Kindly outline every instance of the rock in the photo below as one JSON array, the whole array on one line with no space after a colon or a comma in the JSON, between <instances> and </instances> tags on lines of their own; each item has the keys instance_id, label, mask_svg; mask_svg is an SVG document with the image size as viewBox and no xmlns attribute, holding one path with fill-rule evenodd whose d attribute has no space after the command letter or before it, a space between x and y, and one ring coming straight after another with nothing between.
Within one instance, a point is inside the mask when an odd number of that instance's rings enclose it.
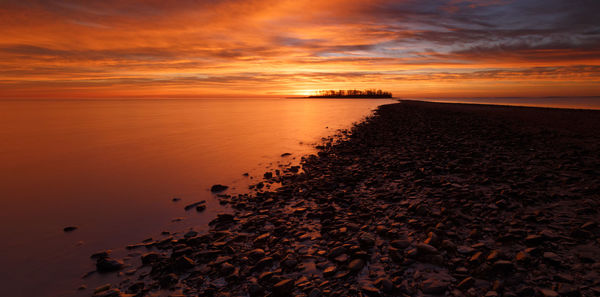
<instances>
[{"instance_id":1,"label":"rock","mask_svg":"<svg viewBox=\"0 0 600 297\"><path fill-rule=\"evenodd\" d=\"M323 270L323 274L325 277L329 277L333 276L336 272L337 270L335 266L329 266Z\"/></svg>"},{"instance_id":2,"label":"rock","mask_svg":"<svg viewBox=\"0 0 600 297\"><path fill-rule=\"evenodd\" d=\"M449 284L448 282L440 280L436 278L431 278L424 280L421 285L421 289L423 293L430 294L443 294L446 290Z\"/></svg>"},{"instance_id":3,"label":"rock","mask_svg":"<svg viewBox=\"0 0 600 297\"><path fill-rule=\"evenodd\" d=\"M487 256L486 260L489 261L493 262L499 259L500 255L500 251L496 250L492 250L488 256Z\"/></svg>"},{"instance_id":4,"label":"rock","mask_svg":"<svg viewBox=\"0 0 600 297\"><path fill-rule=\"evenodd\" d=\"M221 264L221 271L220 269L221 274L225 275L229 275L230 274L235 270L235 266L227 262L225 262Z\"/></svg>"},{"instance_id":5,"label":"rock","mask_svg":"<svg viewBox=\"0 0 600 297\"><path fill-rule=\"evenodd\" d=\"M292 154L290 153L284 153L280 155L282 156L280 157L284 157L289 156Z\"/></svg>"},{"instance_id":6,"label":"rock","mask_svg":"<svg viewBox=\"0 0 600 297\"><path fill-rule=\"evenodd\" d=\"M438 254L439 252L436 248L430 245L422 243L420 243L415 246L417 249L419 253L426 254Z\"/></svg>"},{"instance_id":7,"label":"rock","mask_svg":"<svg viewBox=\"0 0 600 297\"><path fill-rule=\"evenodd\" d=\"M509 272L513 270L514 268L514 266L512 262L504 260L499 260L493 263L493 269L498 272Z\"/></svg>"},{"instance_id":8,"label":"rock","mask_svg":"<svg viewBox=\"0 0 600 297\"><path fill-rule=\"evenodd\" d=\"M451 251L456 251L457 249L457 248L456 244L449 240L443 240L441 244L441 246L444 250Z\"/></svg>"},{"instance_id":9,"label":"rock","mask_svg":"<svg viewBox=\"0 0 600 297\"><path fill-rule=\"evenodd\" d=\"M177 275L173 273L168 273L170 274L162 275L159 279L159 283L162 288L169 288L178 283L178 279Z\"/></svg>"},{"instance_id":10,"label":"rock","mask_svg":"<svg viewBox=\"0 0 600 297\"><path fill-rule=\"evenodd\" d=\"M100 286L96 288L95 288L93 293L96 294L109 290L111 288L111 284L105 284Z\"/></svg>"},{"instance_id":11,"label":"rock","mask_svg":"<svg viewBox=\"0 0 600 297\"><path fill-rule=\"evenodd\" d=\"M461 281L457 286L458 289L464 290L468 289L473 286L474 282L475 284L475 279L472 277L467 277Z\"/></svg>"},{"instance_id":12,"label":"rock","mask_svg":"<svg viewBox=\"0 0 600 297\"><path fill-rule=\"evenodd\" d=\"M334 258L339 256L345 253L346 253L346 248L342 247L343 246L339 246L332 249L329 254L329 257Z\"/></svg>"},{"instance_id":13,"label":"rock","mask_svg":"<svg viewBox=\"0 0 600 297\"><path fill-rule=\"evenodd\" d=\"M390 294L394 292L395 290L395 286L393 282L390 279L386 278L379 278L373 283L384 292L388 294Z\"/></svg>"},{"instance_id":14,"label":"rock","mask_svg":"<svg viewBox=\"0 0 600 297\"><path fill-rule=\"evenodd\" d=\"M551 263L552 264L557 265L561 263L561 261L560 257L556 254L552 252L544 252L543 255L544 260L545 260Z\"/></svg>"},{"instance_id":15,"label":"rock","mask_svg":"<svg viewBox=\"0 0 600 297\"><path fill-rule=\"evenodd\" d=\"M96 259L107 258L112 251L110 250L106 250L104 251L100 251L93 254L91 256L92 259Z\"/></svg>"},{"instance_id":16,"label":"rock","mask_svg":"<svg viewBox=\"0 0 600 297\"><path fill-rule=\"evenodd\" d=\"M399 240L394 240L390 242L390 245L394 247L394 248L403 249L404 249L410 246L411 242L407 239L397 239Z\"/></svg>"},{"instance_id":17,"label":"rock","mask_svg":"<svg viewBox=\"0 0 600 297\"><path fill-rule=\"evenodd\" d=\"M71 232L76 230L77 229L79 228L76 226L66 226L68 227L64 227L63 230L65 232Z\"/></svg>"},{"instance_id":18,"label":"rock","mask_svg":"<svg viewBox=\"0 0 600 297\"><path fill-rule=\"evenodd\" d=\"M149 252L151 253L147 253L141 256L141 259L142 265L148 265L153 263L157 261L161 258L161 255L155 252Z\"/></svg>"},{"instance_id":19,"label":"rock","mask_svg":"<svg viewBox=\"0 0 600 297\"><path fill-rule=\"evenodd\" d=\"M273 173L271 172L266 172L266 174L265 172L263 176L264 178L265 179L271 179L273 177Z\"/></svg>"},{"instance_id":20,"label":"rock","mask_svg":"<svg viewBox=\"0 0 600 297\"><path fill-rule=\"evenodd\" d=\"M458 246L457 248L457 252L461 254L470 254L475 252L475 249L468 246Z\"/></svg>"},{"instance_id":21,"label":"rock","mask_svg":"<svg viewBox=\"0 0 600 297\"><path fill-rule=\"evenodd\" d=\"M123 265L124 265L122 261L106 257L107 258L102 258L98 259L96 264L96 268L98 272L111 272L116 271L122 269Z\"/></svg>"},{"instance_id":22,"label":"rock","mask_svg":"<svg viewBox=\"0 0 600 297\"><path fill-rule=\"evenodd\" d=\"M515 261L516 261L519 263L525 263L529 262L530 258L529 254L527 252L521 251L520 252L519 251L515 257Z\"/></svg>"},{"instance_id":23,"label":"rock","mask_svg":"<svg viewBox=\"0 0 600 297\"><path fill-rule=\"evenodd\" d=\"M175 197L173 199L172 197L172 202L177 202L181 200L181 198Z\"/></svg>"},{"instance_id":24,"label":"rock","mask_svg":"<svg viewBox=\"0 0 600 297\"><path fill-rule=\"evenodd\" d=\"M348 255L346 254L342 254L334 258L335 261L339 263L343 263L347 261L348 259Z\"/></svg>"},{"instance_id":25,"label":"rock","mask_svg":"<svg viewBox=\"0 0 600 297\"><path fill-rule=\"evenodd\" d=\"M265 283L269 281L273 277L274 273L269 271L268 272L264 272L259 275L258 281L261 283Z\"/></svg>"},{"instance_id":26,"label":"rock","mask_svg":"<svg viewBox=\"0 0 600 297\"><path fill-rule=\"evenodd\" d=\"M273 296L278 296L283 297L290 296L290 295L294 289L294 281L290 279L283 279L274 285L272 289L273 293Z\"/></svg>"},{"instance_id":27,"label":"rock","mask_svg":"<svg viewBox=\"0 0 600 297\"><path fill-rule=\"evenodd\" d=\"M198 233L198 232L191 230L189 231L184 234L184 238L189 238L194 237L199 234Z\"/></svg>"},{"instance_id":28,"label":"rock","mask_svg":"<svg viewBox=\"0 0 600 297\"><path fill-rule=\"evenodd\" d=\"M353 259L348 265L348 269L353 272L357 272L361 270L365 264L365 261L362 259Z\"/></svg>"},{"instance_id":29,"label":"rock","mask_svg":"<svg viewBox=\"0 0 600 297\"><path fill-rule=\"evenodd\" d=\"M203 205L207 202L204 200L196 202L195 202L185 206L184 209L185 210L187 211L200 205Z\"/></svg>"},{"instance_id":30,"label":"rock","mask_svg":"<svg viewBox=\"0 0 600 297\"><path fill-rule=\"evenodd\" d=\"M253 242L254 246L260 246L266 243L272 236L270 233L266 233L257 237Z\"/></svg>"},{"instance_id":31,"label":"rock","mask_svg":"<svg viewBox=\"0 0 600 297\"><path fill-rule=\"evenodd\" d=\"M119 289L113 288L115 289L111 289L92 295L95 297L125 297L125 295L123 295Z\"/></svg>"},{"instance_id":32,"label":"rock","mask_svg":"<svg viewBox=\"0 0 600 297\"><path fill-rule=\"evenodd\" d=\"M373 247L375 243L375 239L373 235L372 234L364 233L359 238L359 243L362 248L369 248Z\"/></svg>"},{"instance_id":33,"label":"rock","mask_svg":"<svg viewBox=\"0 0 600 297\"><path fill-rule=\"evenodd\" d=\"M376 288L371 285L367 284L361 286L361 290L365 296L376 297L380 296L380 294L379 289Z\"/></svg>"},{"instance_id":34,"label":"rock","mask_svg":"<svg viewBox=\"0 0 600 297\"><path fill-rule=\"evenodd\" d=\"M530 246L535 245L537 245L543 242L545 238L539 235L528 235L525 239L525 243Z\"/></svg>"},{"instance_id":35,"label":"rock","mask_svg":"<svg viewBox=\"0 0 600 297\"><path fill-rule=\"evenodd\" d=\"M195 262L191 259L185 256L180 256L175 262L175 266L174 264L175 269L182 271L184 271L193 268L195 264Z\"/></svg>"},{"instance_id":36,"label":"rock","mask_svg":"<svg viewBox=\"0 0 600 297\"><path fill-rule=\"evenodd\" d=\"M540 288L539 291L544 297L557 297L560 295L557 292L549 289Z\"/></svg>"},{"instance_id":37,"label":"rock","mask_svg":"<svg viewBox=\"0 0 600 297\"><path fill-rule=\"evenodd\" d=\"M254 249L248 253L248 257L254 260L255 261L257 261L265 257L266 254L264 250L262 249Z\"/></svg>"},{"instance_id":38,"label":"rock","mask_svg":"<svg viewBox=\"0 0 600 297\"><path fill-rule=\"evenodd\" d=\"M222 192L228 189L228 186L223 185L219 184L216 184L211 187L210 191L214 193Z\"/></svg>"},{"instance_id":39,"label":"rock","mask_svg":"<svg viewBox=\"0 0 600 297\"><path fill-rule=\"evenodd\" d=\"M318 297L322 296L322 292L318 288L315 288L311 289L308 295L308 297Z\"/></svg>"}]
</instances>

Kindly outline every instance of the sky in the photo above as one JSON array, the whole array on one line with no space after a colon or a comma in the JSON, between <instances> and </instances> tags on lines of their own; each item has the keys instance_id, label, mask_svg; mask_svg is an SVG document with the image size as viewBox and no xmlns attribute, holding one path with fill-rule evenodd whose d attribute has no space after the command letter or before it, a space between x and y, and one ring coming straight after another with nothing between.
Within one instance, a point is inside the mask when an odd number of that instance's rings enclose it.
<instances>
[{"instance_id":1,"label":"sky","mask_svg":"<svg viewBox=\"0 0 600 297\"><path fill-rule=\"evenodd\" d=\"M136 97L171 98L306 95L320 89L352 89L379 88L393 92L398 97L600 96L600 0L437 0L363 0L329 0L323 1L287 0L180 0L176 1L144 0L62 1L0 0L0 98L123 98Z\"/></svg>"}]
</instances>

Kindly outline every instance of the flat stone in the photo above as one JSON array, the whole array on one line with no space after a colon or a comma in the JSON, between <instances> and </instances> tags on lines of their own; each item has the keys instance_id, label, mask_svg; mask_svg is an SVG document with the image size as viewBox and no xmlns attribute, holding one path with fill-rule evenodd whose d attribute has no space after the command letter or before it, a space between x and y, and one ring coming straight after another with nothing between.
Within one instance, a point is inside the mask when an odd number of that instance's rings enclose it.
<instances>
[{"instance_id":1,"label":"flat stone","mask_svg":"<svg viewBox=\"0 0 600 297\"><path fill-rule=\"evenodd\" d=\"M443 294L446 290L449 284L448 282L444 281L434 278L431 278L424 280L421 285L421 289L424 293L429 294Z\"/></svg>"},{"instance_id":2,"label":"flat stone","mask_svg":"<svg viewBox=\"0 0 600 297\"><path fill-rule=\"evenodd\" d=\"M357 272L361 270L365 264L365 261L362 259L353 259L348 265L348 269L353 272Z\"/></svg>"},{"instance_id":3,"label":"flat stone","mask_svg":"<svg viewBox=\"0 0 600 297\"><path fill-rule=\"evenodd\" d=\"M273 289L273 295L282 297L286 296L290 296L290 295L294 288L294 281L290 279L283 279L274 285L272 291Z\"/></svg>"},{"instance_id":4,"label":"flat stone","mask_svg":"<svg viewBox=\"0 0 600 297\"><path fill-rule=\"evenodd\" d=\"M96 267L98 272L111 272L116 271L121 269L124 265L122 261L110 258L106 257L108 258L101 258L97 260Z\"/></svg>"},{"instance_id":5,"label":"flat stone","mask_svg":"<svg viewBox=\"0 0 600 297\"><path fill-rule=\"evenodd\" d=\"M419 253L430 254L438 254L439 252L436 248L430 245L424 243L420 243L416 245L416 247Z\"/></svg>"},{"instance_id":6,"label":"flat stone","mask_svg":"<svg viewBox=\"0 0 600 297\"><path fill-rule=\"evenodd\" d=\"M221 192L222 192L228 189L228 186L222 185L220 184L216 184L211 187L210 191L214 193Z\"/></svg>"}]
</instances>

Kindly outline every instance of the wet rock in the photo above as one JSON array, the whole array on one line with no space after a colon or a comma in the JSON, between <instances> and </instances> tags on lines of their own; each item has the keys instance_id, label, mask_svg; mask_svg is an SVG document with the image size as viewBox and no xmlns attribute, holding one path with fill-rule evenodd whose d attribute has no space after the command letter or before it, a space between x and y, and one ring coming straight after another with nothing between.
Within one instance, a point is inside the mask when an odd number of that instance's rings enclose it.
<instances>
[{"instance_id":1,"label":"wet rock","mask_svg":"<svg viewBox=\"0 0 600 297\"><path fill-rule=\"evenodd\" d=\"M423 293L430 294L443 294L446 290L449 284L448 282L435 278L430 278L425 280L424 280L421 285L421 289Z\"/></svg>"},{"instance_id":2,"label":"wet rock","mask_svg":"<svg viewBox=\"0 0 600 297\"><path fill-rule=\"evenodd\" d=\"M141 256L141 261L143 265L148 265L153 263L161 259L161 255L155 252L149 252L151 253L147 253Z\"/></svg>"},{"instance_id":3,"label":"wet rock","mask_svg":"<svg viewBox=\"0 0 600 297\"><path fill-rule=\"evenodd\" d=\"M96 264L96 268L98 272L110 272L117 271L123 268L124 265L122 261L107 257L105 258L101 258L97 260Z\"/></svg>"},{"instance_id":4,"label":"wet rock","mask_svg":"<svg viewBox=\"0 0 600 297\"><path fill-rule=\"evenodd\" d=\"M348 269L353 272L357 272L361 270L364 266L365 265L365 261L362 259L353 259L348 265Z\"/></svg>"},{"instance_id":5,"label":"wet rock","mask_svg":"<svg viewBox=\"0 0 600 297\"><path fill-rule=\"evenodd\" d=\"M334 275L337 271L336 267L334 266L329 266L323 270L323 275L326 277L330 277Z\"/></svg>"},{"instance_id":6,"label":"wet rock","mask_svg":"<svg viewBox=\"0 0 600 297\"><path fill-rule=\"evenodd\" d=\"M346 253L346 248L341 246L339 246L332 249L329 254L329 257L334 258L339 256L345 253Z\"/></svg>"},{"instance_id":7,"label":"wet rock","mask_svg":"<svg viewBox=\"0 0 600 297\"><path fill-rule=\"evenodd\" d=\"M77 229L79 228L76 226L66 226L68 227L64 227L63 230L65 232L71 232L76 230Z\"/></svg>"},{"instance_id":8,"label":"wet rock","mask_svg":"<svg viewBox=\"0 0 600 297\"><path fill-rule=\"evenodd\" d=\"M394 247L394 248L403 249L404 249L409 247L411 243L408 239L397 239L399 240L394 240L390 242L390 245Z\"/></svg>"},{"instance_id":9,"label":"wet rock","mask_svg":"<svg viewBox=\"0 0 600 297\"><path fill-rule=\"evenodd\" d=\"M222 192L228 189L228 186L223 185L219 184L216 184L211 187L210 191L214 193Z\"/></svg>"},{"instance_id":10,"label":"wet rock","mask_svg":"<svg viewBox=\"0 0 600 297\"><path fill-rule=\"evenodd\" d=\"M318 297L322 296L322 292L318 288L315 288L311 289L308 295L308 297Z\"/></svg>"},{"instance_id":11,"label":"wet rock","mask_svg":"<svg viewBox=\"0 0 600 297\"><path fill-rule=\"evenodd\" d=\"M255 261L257 261L265 257L266 254L264 250L262 249L254 249L248 253L248 257L254 260Z\"/></svg>"},{"instance_id":12,"label":"wet rock","mask_svg":"<svg viewBox=\"0 0 600 297\"><path fill-rule=\"evenodd\" d=\"M194 260L191 259L185 256L180 256L175 262L175 266L174 264L175 269L182 271L184 271L193 268L195 264Z\"/></svg>"},{"instance_id":13,"label":"wet rock","mask_svg":"<svg viewBox=\"0 0 600 297\"><path fill-rule=\"evenodd\" d=\"M512 262L504 260L499 260L493 263L493 269L498 272L509 272L513 270L514 268L514 266Z\"/></svg>"},{"instance_id":14,"label":"wet rock","mask_svg":"<svg viewBox=\"0 0 600 297\"><path fill-rule=\"evenodd\" d=\"M388 294L390 294L394 292L395 290L395 286L393 282L390 279L386 278L379 278L373 283L384 292Z\"/></svg>"},{"instance_id":15,"label":"wet rock","mask_svg":"<svg viewBox=\"0 0 600 297\"><path fill-rule=\"evenodd\" d=\"M376 297L380 296L380 294L379 289L378 289L373 286L369 284L366 284L361 286L361 291L365 296Z\"/></svg>"},{"instance_id":16,"label":"wet rock","mask_svg":"<svg viewBox=\"0 0 600 297\"><path fill-rule=\"evenodd\" d=\"M204 200L196 202L195 202L185 206L184 209L187 211L201 205L203 205L207 202Z\"/></svg>"},{"instance_id":17,"label":"wet rock","mask_svg":"<svg viewBox=\"0 0 600 297\"><path fill-rule=\"evenodd\" d=\"M556 254L552 252L544 252L543 255L543 259L550 263L554 265L558 265L562 262L561 261L560 257Z\"/></svg>"},{"instance_id":18,"label":"wet rock","mask_svg":"<svg viewBox=\"0 0 600 297\"><path fill-rule=\"evenodd\" d=\"M198 235L198 232L191 230L189 231L184 234L184 238L189 238L194 237Z\"/></svg>"},{"instance_id":19,"label":"wet rock","mask_svg":"<svg viewBox=\"0 0 600 297\"><path fill-rule=\"evenodd\" d=\"M111 284L105 284L100 286L96 288L95 288L93 293L96 294L109 290L111 288Z\"/></svg>"},{"instance_id":20,"label":"wet rock","mask_svg":"<svg viewBox=\"0 0 600 297\"><path fill-rule=\"evenodd\" d=\"M544 237L539 235L528 235L525 239L525 243L530 246L537 245L541 244L544 240Z\"/></svg>"},{"instance_id":21,"label":"wet rock","mask_svg":"<svg viewBox=\"0 0 600 297\"><path fill-rule=\"evenodd\" d=\"M106 250L104 251L100 251L93 254L91 256L92 259L96 259L107 258L112 251L110 250Z\"/></svg>"},{"instance_id":22,"label":"wet rock","mask_svg":"<svg viewBox=\"0 0 600 297\"><path fill-rule=\"evenodd\" d=\"M294 281L290 279L284 279L273 285L272 291L274 296L278 296L282 297L286 296L290 296L290 295L294 289Z\"/></svg>"},{"instance_id":23,"label":"wet rock","mask_svg":"<svg viewBox=\"0 0 600 297\"><path fill-rule=\"evenodd\" d=\"M542 296L547 297L557 297L560 295L555 291L549 289L541 288L540 287L539 292L540 292Z\"/></svg>"},{"instance_id":24,"label":"wet rock","mask_svg":"<svg viewBox=\"0 0 600 297\"><path fill-rule=\"evenodd\" d=\"M370 248L374 246L375 242L375 237L371 234L365 233L360 236L359 239L360 246L364 248Z\"/></svg>"},{"instance_id":25,"label":"wet rock","mask_svg":"<svg viewBox=\"0 0 600 297\"><path fill-rule=\"evenodd\" d=\"M159 283L161 288L169 288L178 283L178 279L177 275L173 273L168 273L170 274L162 275L159 279Z\"/></svg>"},{"instance_id":26,"label":"wet rock","mask_svg":"<svg viewBox=\"0 0 600 297\"><path fill-rule=\"evenodd\" d=\"M474 282L475 284L475 279L472 277L467 277L461 281L457 286L460 289L464 290L468 289L473 286Z\"/></svg>"},{"instance_id":27,"label":"wet rock","mask_svg":"<svg viewBox=\"0 0 600 297\"><path fill-rule=\"evenodd\" d=\"M430 245L423 243L419 243L415 245L419 253L426 254L438 254L439 252L436 248Z\"/></svg>"},{"instance_id":28,"label":"wet rock","mask_svg":"<svg viewBox=\"0 0 600 297\"><path fill-rule=\"evenodd\" d=\"M235 270L235 266L227 262L225 262L221 264L220 270L221 274L225 275L229 275L230 274Z\"/></svg>"}]
</instances>

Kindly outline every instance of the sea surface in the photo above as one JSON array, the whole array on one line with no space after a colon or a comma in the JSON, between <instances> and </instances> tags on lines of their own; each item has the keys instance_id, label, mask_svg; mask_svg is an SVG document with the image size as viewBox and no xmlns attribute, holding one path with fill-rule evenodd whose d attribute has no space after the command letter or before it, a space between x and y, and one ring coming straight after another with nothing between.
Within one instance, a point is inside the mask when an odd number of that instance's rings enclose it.
<instances>
[{"instance_id":1,"label":"sea surface","mask_svg":"<svg viewBox=\"0 0 600 297\"><path fill-rule=\"evenodd\" d=\"M587 109L600 110L600 97L505 97L501 98L497 97L465 98L459 98L429 98L413 99L416 100L420 100L434 102L459 103L485 104L498 105L521 106L533 107L556 108L583 109Z\"/></svg>"},{"instance_id":2,"label":"sea surface","mask_svg":"<svg viewBox=\"0 0 600 297\"><path fill-rule=\"evenodd\" d=\"M0 239L0 283L2 296L90 296L96 286L115 281L114 274L82 276L95 269L90 254L110 248L117 257L127 257L129 252L122 248L149 238L161 238L161 231L177 232L191 229L202 232L218 212L228 212L227 207L220 205L208 189L215 183L231 186L230 193L244 193L249 184L258 182L265 171L289 164L298 164L302 155L313 153L321 139L364 119L379 105L396 101L383 99L241 99L149 100L0 100ZM186 212L183 206L201 200L207 200L207 210L201 213L191 210ZM67 233L62 231L65 226L78 226L77 230ZM174 197L182 198L179 202L172 202ZM77 291L82 284L88 288ZM283 152L291 156L282 157Z\"/></svg>"}]
</instances>

